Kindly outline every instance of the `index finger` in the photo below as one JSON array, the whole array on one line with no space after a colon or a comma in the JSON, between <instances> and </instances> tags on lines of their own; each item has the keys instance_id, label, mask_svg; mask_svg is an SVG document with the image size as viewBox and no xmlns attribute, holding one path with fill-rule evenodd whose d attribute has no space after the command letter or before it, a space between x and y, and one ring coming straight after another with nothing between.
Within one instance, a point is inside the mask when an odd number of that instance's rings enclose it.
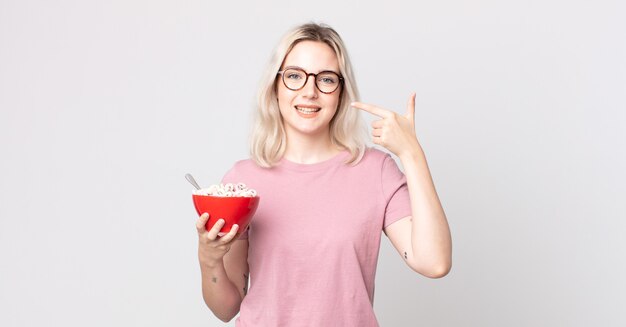
<instances>
[{"instance_id":1,"label":"index finger","mask_svg":"<svg viewBox=\"0 0 626 327\"><path fill-rule=\"evenodd\" d=\"M352 102L351 105L356 108L360 109L382 118L386 118L390 116L392 114L390 111L371 105L359 102Z\"/></svg>"},{"instance_id":2,"label":"index finger","mask_svg":"<svg viewBox=\"0 0 626 327\"><path fill-rule=\"evenodd\" d=\"M205 226L209 218L209 214L205 212L200 216L196 222L196 227L199 234L202 234L207 232Z\"/></svg>"}]
</instances>

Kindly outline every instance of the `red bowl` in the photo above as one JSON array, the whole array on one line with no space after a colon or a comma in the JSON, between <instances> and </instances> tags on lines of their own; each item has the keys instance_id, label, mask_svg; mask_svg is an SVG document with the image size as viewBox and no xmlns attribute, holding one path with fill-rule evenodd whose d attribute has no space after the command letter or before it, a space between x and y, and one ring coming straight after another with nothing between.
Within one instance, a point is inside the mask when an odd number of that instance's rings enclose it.
<instances>
[{"instance_id":1,"label":"red bowl","mask_svg":"<svg viewBox=\"0 0 626 327\"><path fill-rule=\"evenodd\" d=\"M260 198L258 196L254 197L223 197L204 195L200 195L192 194L192 199L198 215L205 213L209 213L209 219L205 226L206 230L210 230L219 219L225 219L225 224L220 231L220 235L228 233L235 224L239 225L237 235L241 234L248 226L258 206Z\"/></svg>"}]
</instances>

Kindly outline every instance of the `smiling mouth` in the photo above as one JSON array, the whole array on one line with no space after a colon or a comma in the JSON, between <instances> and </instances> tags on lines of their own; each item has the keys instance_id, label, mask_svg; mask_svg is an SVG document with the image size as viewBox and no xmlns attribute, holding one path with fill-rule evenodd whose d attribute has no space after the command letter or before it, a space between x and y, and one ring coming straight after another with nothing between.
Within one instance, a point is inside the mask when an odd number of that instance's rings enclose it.
<instances>
[{"instance_id":1,"label":"smiling mouth","mask_svg":"<svg viewBox=\"0 0 626 327\"><path fill-rule=\"evenodd\" d=\"M295 109L300 112L306 114L310 114L318 112L322 109L320 108L314 108L304 107L294 106Z\"/></svg>"}]
</instances>

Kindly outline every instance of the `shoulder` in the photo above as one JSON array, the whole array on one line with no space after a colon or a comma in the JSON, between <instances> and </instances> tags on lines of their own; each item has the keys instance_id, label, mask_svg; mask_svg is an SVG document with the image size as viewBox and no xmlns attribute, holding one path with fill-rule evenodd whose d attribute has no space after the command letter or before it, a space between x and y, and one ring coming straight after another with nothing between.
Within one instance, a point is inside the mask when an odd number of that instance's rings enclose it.
<instances>
[{"instance_id":1,"label":"shoulder","mask_svg":"<svg viewBox=\"0 0 626 327\"><path fill-rule=\"evenodd\" d=\"M363 158L361 159L361 163L372 165L381 166L390 160L393 161L393 159L390 154L381 150L372 147L368 147L365 151Z\"/></svg>"},{"instance_id":2,"label":"shoulder","mask_svg":"<svg viewBox=\"0 0 626 327\"><path fill-rule=\"evenodd\" d=\"M374 170L380 173L383 179L391 178L394 179L401 178L403 174L399 164L390 154L381 150L369 147L371 148L367 148L364 156L362 160L365 166L374 171Z\"/></svg>"},{"instance_id":3,"label":"shoulder","mask_svg":"<svg viewBox=\"0 0 626 327\"><path fill-rule=\"evenodd\" d=\"M370 147L366 148L360 161L354 165L347 164L348 171L351 171L358 174L364 174L372 178L377 175L384 174L386 170L397 166L394 160L389 153Z\"/></svg>"},{"instance_id":4,"label":"shoulder","mask_svg":"<svg viewBox=\"0 0 626 327\"><path fill-rule=\"evenodd\" d=\"M244 160L239 160L234 163L231 169L232 170L242 170L242 171L255 169L260 168L252 159L242 159Z\"/></svg>"},{"instance_id":5,"label":"shoulder","mask_svg":"<svg viewBox=\"0 0 626 327\"><path fill-rule=\"evenodd\" d=\"M239 178L248 176L256 174L264 169L256 164L252 159L242 159L244 160L239 160L234 163L231 168L227 171L225 175L227 179L234 178Z\"/></svg>"}]
</instances>

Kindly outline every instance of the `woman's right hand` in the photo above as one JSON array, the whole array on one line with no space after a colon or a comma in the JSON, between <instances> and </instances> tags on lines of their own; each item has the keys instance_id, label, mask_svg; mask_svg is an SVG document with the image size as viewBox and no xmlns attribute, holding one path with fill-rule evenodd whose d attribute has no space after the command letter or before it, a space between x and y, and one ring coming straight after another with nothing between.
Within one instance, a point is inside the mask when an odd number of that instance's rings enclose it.
<instances>
[{"instance_id":1,"label":"woman's right hand","mask_svg":"<svg viewBox=\"0 0 626 327\"><path fill-rule=\"evenodd\" d=\"M203 213L197 220L196 224L199 240L199 244L198 253L200 264L210 267L215 267L216 265L223 264L223 257L230 249L232 242L236 240L236 233L239 227L236 223L228 233L220 237L218 234L224 225L225 223L224 219L219 219L208 232L205 226L209 218L209 213Z\"/></svg>"}]
</instances>

